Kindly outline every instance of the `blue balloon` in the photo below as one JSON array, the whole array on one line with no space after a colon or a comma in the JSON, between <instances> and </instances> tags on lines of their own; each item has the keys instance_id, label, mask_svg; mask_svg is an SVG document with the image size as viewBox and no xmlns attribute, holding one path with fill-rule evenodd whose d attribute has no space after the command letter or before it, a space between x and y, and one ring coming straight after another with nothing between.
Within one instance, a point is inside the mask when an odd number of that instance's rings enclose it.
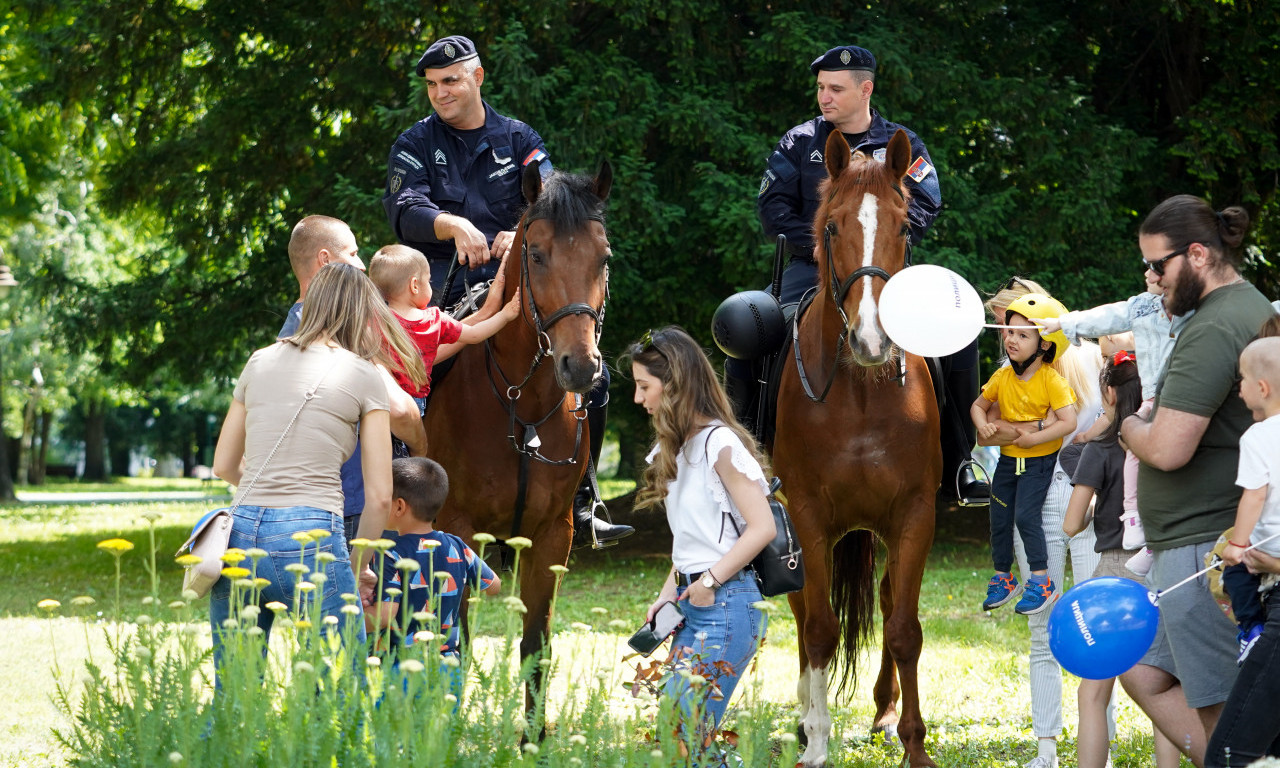
<instances>
[{"instance_id":1,"label":"blue balloon","mask_svg":"<svg viewBox=\"0 0 1280 768\"><path fill-rule=\"evenodd\" d=\"M1157 630L1159 618L1155 595L1140 583L1129 579L1109 576L1089 579L1078 584L1063 595L1052 610L1048 626L1050 649L1063 668L1082 678L1099 680L1115 677L1127 671L1138 662L1149 648Z\"/></svg>"}]
</instances>

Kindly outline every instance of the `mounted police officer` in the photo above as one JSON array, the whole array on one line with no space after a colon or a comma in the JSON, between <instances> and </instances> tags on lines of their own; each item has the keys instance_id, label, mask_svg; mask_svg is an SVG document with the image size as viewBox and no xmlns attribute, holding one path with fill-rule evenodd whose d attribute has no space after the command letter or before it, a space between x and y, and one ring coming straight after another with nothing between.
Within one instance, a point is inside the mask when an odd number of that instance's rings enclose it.
<instances>
[{"instance_id":1,"label":"mounted police officer","mask_svg":"<svg viewBox=\"0 0 1280 768\"><path fill-rule=\"evenodd\" d=\"M398 241L424 252L431 265L431 282L438 306L454 306L467 284L491 280L511 245L525 203L522 192L522 176L532 162L544 178L553 170L543 139L528 124L499 114L480 97L485 75L475 44L464 36L447 36L432 43L417 64L416 74L424 80L433 113L403 132L391 148L383 204ZM595 541L603 544L633 533L631 526L612 525L592 516L591 494L585 487L574 504L575 546ZM608 367L600 383L587 398L593 460L598 461L608 397ZM443 289L453 258L467 270L465 280L455 280L448 297Z\"/></svg>"},{"instance_id":2,"label":"mounted police officer","mask_svg":"<svg viewBox=\"0 0 1280 768\"><path fill-rule=\"evenodd\" d=\"M887 145L898 129L905 131L910 140L913 160L904 179L909 192L910 245L917 246L942 208L938 174L923 141L907 127L886 120L869 104L875 86L876 60L868 50L852 45L833 48L811 63L821 115L796 126L783 135L770 156L758 191L757 212L765 232L771 239L785 234L788 262L783 274L780 301L784 304L797 302L817 284L817 267L814 257L813 219L819 206L818 187L827 174L823 155L827 137L836 129L844 134L852 150L883 160ZM947 401L943 414L944 478L956 477L960 499L976 504L985 503L989 492L965 462L976 439L966 409L978 393L977 340L969 347L941 361Z\"/></svg>"}]
</instances>

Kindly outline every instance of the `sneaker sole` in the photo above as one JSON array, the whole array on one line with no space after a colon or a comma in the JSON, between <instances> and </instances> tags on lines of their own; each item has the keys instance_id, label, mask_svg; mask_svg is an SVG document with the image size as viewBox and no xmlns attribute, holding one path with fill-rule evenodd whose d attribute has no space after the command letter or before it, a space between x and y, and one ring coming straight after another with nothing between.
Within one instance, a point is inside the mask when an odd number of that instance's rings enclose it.
<instances>
[{"instance_id":1,"label":"sneaker sole","mask_svg":"<svg viewBox=\"0 0 1280 768\"><path fill-rule=\"evenodd\" d=\"M1021 615L1035 615L1049 608L1055 603L1059 596L1059 594L1055 592L1038 607L1028 610L1023 610L1015 608L1015 612Z\"/></svg>"},{"instance_id":2,"label":"sneaker sole","mask_svg":"<svg viewBox=\"0 0 1280 768\"><path fill-rule=\"evenodd\" d=\"M1023 588L1019 587L1014 590L1004 599L996 603L988 604L984 602L983 607L983 611L989 611L1003 606L1010 602L1021 594Z\"/></svg>"}]
</instances>

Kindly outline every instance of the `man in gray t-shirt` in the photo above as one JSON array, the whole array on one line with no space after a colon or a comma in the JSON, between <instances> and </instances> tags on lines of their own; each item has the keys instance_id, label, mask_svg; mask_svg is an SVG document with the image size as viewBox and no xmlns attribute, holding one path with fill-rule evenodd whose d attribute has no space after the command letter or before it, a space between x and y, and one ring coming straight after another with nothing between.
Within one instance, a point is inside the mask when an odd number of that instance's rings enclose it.
<instances>
[{"instance_id":1,"label":"man in gray t-shirt","mask_svg":"<svg viewBox=\"0 0 1280 768\"><path fill-rule=\"evenodd\" d=\"M1139 242L1145 264L1165 290L1166 306L1174 316L1196 311L1180 332L1150 416L1132 415L1122 425L1121 437L1141 462L1138 487L1139 510L1154 561L1146 583L1154 590L1166 589L1196 573L1220 533L1232 524L1240 490L1234 485L1240 436L1253 420L1238 396L1238 356L1273 311L1268 301L1239 275L1237 255L1250 220L1242 208L1232 207L1218 213L1200 198L1183 195L1165 201L1148 215L1141 228ZM1202 765L1207 735L1212 733L1238 672L1236 631L1204 587L1189 583L1160 597L1161 620L1154 642L1139 664L1120 678L1126 690L1168 737Z\"/></svg>"}]
</instances>

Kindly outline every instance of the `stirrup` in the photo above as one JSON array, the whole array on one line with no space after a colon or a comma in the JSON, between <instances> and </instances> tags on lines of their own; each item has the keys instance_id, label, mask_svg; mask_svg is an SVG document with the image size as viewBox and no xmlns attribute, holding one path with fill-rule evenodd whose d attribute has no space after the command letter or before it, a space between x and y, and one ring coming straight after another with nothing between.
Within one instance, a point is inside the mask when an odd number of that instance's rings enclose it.
<instances>
[{"instance_id":1,"label":"stirrup","mask_svg":"<svg viewBox=\"0 0 1280 768\"><path fill-rule=\"evenodd\" d=\"M591 515L593 519L604 519L610 526L614 525L606 505L598 497L593 499L591 510ZM598 550L618 545L618 540L613 540L605 542L601 542L598 538L594 522L590 525L591 535L591 549ZM603 518L597 515L602 512Z\"/></svg>"},{"instance_id":2,"label":"stirrup","mask_svg":"<svg viewBox=\"0 0 1280 768\"><path fill-rule=\"evenodd\" d=\"M990 501L991 478L984 466L972 458L965 458L958 467L954 479L957 502L959 507L974 508L988 506ZM961 477L966 467L973 467L975 479L985 482L988 487L988 499L984 501L978 501L963 495L961 488Z\"/></svg>"}]
</instances>

